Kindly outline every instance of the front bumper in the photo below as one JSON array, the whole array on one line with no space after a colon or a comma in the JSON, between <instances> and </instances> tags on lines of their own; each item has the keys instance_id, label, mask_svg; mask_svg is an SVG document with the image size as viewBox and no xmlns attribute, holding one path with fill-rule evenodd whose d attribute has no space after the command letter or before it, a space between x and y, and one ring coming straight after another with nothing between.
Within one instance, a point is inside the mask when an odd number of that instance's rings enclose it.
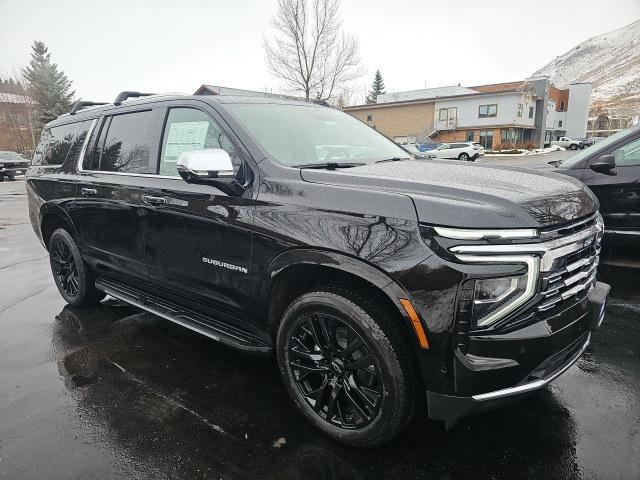
<instances>
[{"instance_id":1,"label":"front bumper","mask_svg":"<svg viewBox=\"0 0 640 480\"><path fill-rule=\"evenodd\" d=\"M28 166L27 164L26 166L22 167L11 167L7 168L2 166L0 166L0 176L11 176L27 174L26 173Z\"/></svg>"},{"instance_id":2,"label":"front bumper","mask_svg":"<svg viewBox=\"0 0 640 480\"><path fill-rule=\"evenodd\" d=\"M449 395L427 391L428 413L430 418L441 420L451 423L463 417L486 411L516 400L544 387L566 371L580 358L588 346L593 331L600 327L604 317L606 302L610 287L606 284L597 282L595 287L584 300L583 313L576 317L575 321L558 331L550 333L546 336L525 338L519 334L514 338L492 338L485 341L482 350L486 352L492 351L506 353L518 344L520 354L509 358L492 358L473 356L477 364L465 366L465 362L456 362L456 382L458 389L482 392L463 396ZM578 304L565 311L563 315L575 315L582 305ZM488 391L482 391L483 384L488 386ZM481 358L486 362L477 362ZM535 365L532 369L526 365ZM495 360L492 366L490 360Z\"/></svg>"}]
</instances>

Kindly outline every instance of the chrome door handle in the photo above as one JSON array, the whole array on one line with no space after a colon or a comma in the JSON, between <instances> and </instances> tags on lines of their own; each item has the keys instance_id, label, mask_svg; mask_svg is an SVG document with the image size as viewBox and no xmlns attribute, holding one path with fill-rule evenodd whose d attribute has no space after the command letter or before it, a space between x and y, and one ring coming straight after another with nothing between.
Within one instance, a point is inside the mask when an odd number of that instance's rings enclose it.
<instances>
[{"instance_id":1,"label":"chrome door handle","mask_svg":"<svg viewBox=\"0 0 640 480\"><path fill-rule=\"evenodd\" d=\"M149 204L153 205L157 205L166 204L166 198L162 197L143 195L143 202Z\"/></svg>"},{"instance_id":2,"label":"chrome door handle","mask_svg":"<svg viewBox=\"0 0 640 480\"><path fill-rule=\"evenodd\" d=\"M85 197L93 196L97 194L97 190L96 189L88 188L81 188L81 195Z\"/></svg>"}]
</instances>

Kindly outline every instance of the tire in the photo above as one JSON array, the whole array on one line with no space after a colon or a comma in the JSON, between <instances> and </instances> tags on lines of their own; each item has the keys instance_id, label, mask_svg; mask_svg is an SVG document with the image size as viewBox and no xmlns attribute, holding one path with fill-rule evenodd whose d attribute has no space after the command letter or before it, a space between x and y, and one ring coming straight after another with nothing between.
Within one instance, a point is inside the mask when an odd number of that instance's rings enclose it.
<instances>
[{"instance_id":1,"label":"tire","mask_svg":"<svg viewBox=\"0 0 640 480\"><path fill-rule=\"evenodd\" d=\"M462 161L469 161L469 157L470 158L468 154L463 152L464 153L459 154L458 159Z\"/></svg>"},{"instance_id":2,"label":"tire","mask_svg":"<svg viewBox=\"0 0 640 480\"><path fill-rule=\"evenodd\" d=\"M51 270L57 287L61 295L67 303L73 306L86 306L95 304L105 297L105 293L95 288L95 279L94 275L82 258L78 248L73 238L65 229L59 228L52 233L49 242L49 253Z\"/></svg>"},{"instance_id":3,"label":"tire","mask_svg":"<svg viewBox=\"0 0 640 480\"><path fill-rule=\"evenodd\" d=\"M410 421L416 406L417 378L407 345L397 325L393 324L392 315L368 297L352 287L338 285L321 288L304 294L292 302L285 312L277 333L277 355L280 372L285 385L296 406L312 425L336 441L355 447L374 447L387 442L397 435Z\"/></svg>"},{"instance_id":4,"label":"tire","mask_svg":"<svg viewBox=\"0 0 640 480\"><path fill-rule=\"evenodd\" d=\"M13 181L15 180L15 176L14 175L10 175L7 177L9 181Z\"/></svg>"},{"instance_id":5,"label":"tire","mask_svg":"<svg viewBox=\"0 0 640 480\"><path fill-rule=\"evenodd\" d=\"M578 148L578 146L574 144L572 144L571 146L570 144L570 149L573 150L577 150Z\"/></svg>"},{"instance_id":6,"label":"tire","mask_svg":"<svg viewBox=\"0 0 640 480\"><path fill-rule=\"evenodd\" d=\"M5 180L5 179L4 175L0 175L0 182L4 182Z\"/></svg>"}]
</instances>

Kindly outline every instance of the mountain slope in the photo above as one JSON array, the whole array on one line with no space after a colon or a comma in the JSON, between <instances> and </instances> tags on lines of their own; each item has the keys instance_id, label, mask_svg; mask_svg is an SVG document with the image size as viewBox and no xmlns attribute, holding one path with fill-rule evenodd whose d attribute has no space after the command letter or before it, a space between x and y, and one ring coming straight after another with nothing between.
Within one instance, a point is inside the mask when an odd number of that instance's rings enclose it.
<instances>
[{"instance_id":1,"label":"mountain slope","mask_svg":"<svg viewBox=\"0 0 640 480\"><path fill-rule=\"evenodd\" d=\"M562 88L572 82L592 82L593 86L592 99L600 101L612 108L637 110L640 103L640 19L622 28L588 39L552 61L534 73L534 76L544 75L549 76L554 84Z\"/></svg>"}]
</instances>

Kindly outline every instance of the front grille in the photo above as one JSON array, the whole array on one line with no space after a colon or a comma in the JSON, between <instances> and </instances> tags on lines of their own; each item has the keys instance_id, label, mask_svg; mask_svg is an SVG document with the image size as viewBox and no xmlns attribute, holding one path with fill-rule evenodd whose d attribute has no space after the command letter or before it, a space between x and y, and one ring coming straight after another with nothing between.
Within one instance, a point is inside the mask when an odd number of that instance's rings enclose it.
<instances>
[{"instance_id":1,"label":"front grille","mask_svg":"<svg viewBox=\"0 0 640 480\"><path fill-rule=\"evenodd\" d=\"M578 250L559 258L555 259L551 270L541 275L541 292L542 298L537 307L538 312L549 310L562 302L591 289L595 282L597 267L599 263L600 241L597 237L592 237L592 243Z\"/></svg>"}]
</instances>

